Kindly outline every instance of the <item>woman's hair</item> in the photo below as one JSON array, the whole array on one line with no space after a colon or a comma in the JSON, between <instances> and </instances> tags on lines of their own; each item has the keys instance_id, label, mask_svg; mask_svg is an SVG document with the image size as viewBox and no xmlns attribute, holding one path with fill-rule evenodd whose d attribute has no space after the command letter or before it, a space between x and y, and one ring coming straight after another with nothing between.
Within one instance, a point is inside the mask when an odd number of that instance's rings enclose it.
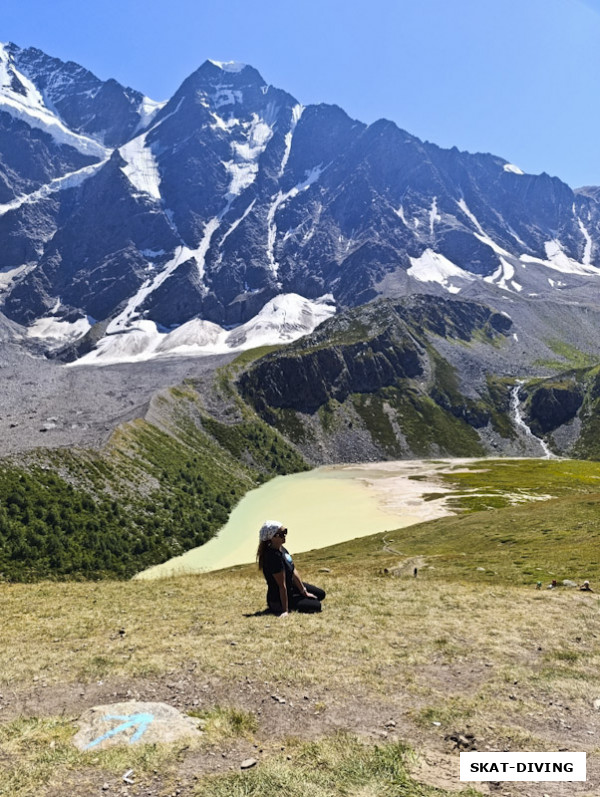
<instances>
[{"instance_id":1,"label":"woman's hair","mask_svg":"<svg viewBox=\"0 0 600 797\"><path fill-rule=\"evenodd\" d=\"M256 557L259 569L263 570L265 552L270 545L270 540L266 540L264 541L260 541L257 551Z\"/></svg>"}]
</instances>

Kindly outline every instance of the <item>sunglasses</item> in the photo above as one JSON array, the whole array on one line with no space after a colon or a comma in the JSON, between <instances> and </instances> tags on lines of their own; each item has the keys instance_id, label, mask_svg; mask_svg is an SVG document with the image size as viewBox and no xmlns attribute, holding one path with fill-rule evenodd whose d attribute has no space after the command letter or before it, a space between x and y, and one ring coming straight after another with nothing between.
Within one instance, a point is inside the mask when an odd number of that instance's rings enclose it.
<instances>
[{"instance_id":1,"label":"sunglasses","mask_svg":"<svg viewBox=\"0 0 600 797\"><path fill-rule=\"evenodd\" d=\"M287 529L282 529L274 534L274 536L282 538L286 536L288 532Z\"/></svg>"}]
</instances>

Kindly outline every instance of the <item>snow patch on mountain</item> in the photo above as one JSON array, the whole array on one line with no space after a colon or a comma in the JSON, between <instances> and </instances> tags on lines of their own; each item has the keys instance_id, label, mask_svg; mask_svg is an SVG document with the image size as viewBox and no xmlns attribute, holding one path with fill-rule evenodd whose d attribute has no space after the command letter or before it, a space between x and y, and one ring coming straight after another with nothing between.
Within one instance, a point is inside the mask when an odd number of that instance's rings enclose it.
<instances>
[{"instance_id":1,"label":"snow patch on mountain","mask_svg":"<svg viewBox=\"0 0 600 797\"><path fill-rule=\"evenodd\" d=\"M544 246L548 260L556 270L566 273L593 273L600 274L600 270L589 264L581 264L567 256L559 240L554 239L545 243Z\"/></svg>"},{"instance_id":2,"label":"snow patch on mountain","mask_svg":"<svg viewBox=\"0 0 600 797\"><path fill-rule=\"evenodd\" d=\"M406 227L408 227L408 222L405 216L404 209L402 205L397 209L394 209L394 213L400 218Z\"/></svg>"},{"instance_id":3,"label":"snow patch on mountain","mask_svg":"<svg viewBox=\"0 0 600 797\"><path fill-rule=\"evenodd\" d=\"M426 249L419 258L410 257L411 266L406 273L421 282L434 282L440 284L451 293L457 293L462 289L450 281L458 279L470 282L476 279L473 275L459 267L443 256L430 249Z\"/></svg>"},{"instance_id":4,"label":"snow patch on mountain","mask_svg":"<svg viewBox=\"0 0 600 797\"><path fill-rule=\"evenodd\" d=\"M139 309L147 297L162 284L177 268L182 263L187 261L193 256L194 252L184 245L177 247L172 258L164 267L161 272L151 279L146 280L138 290L129 300L124 310L115 318L110 323L107 328L107 334L111 334L121 332L127 329L135 319Z\"/></svg>"},{"instance_id":5,"label":"snow patch on mountain","mask_svg":"<svg viewBox=\"0 0 600 797\"><path fill-rule=\"evenodd\" d=\"M224 62L208 59L210 63L216 66L220 69L225 72L232 73L239 73L246 68L246 64L235 61L230 61Z\"/></svg>"},{"instance_id":6,"label":"snow patch on mountain","mask_svg":"<svg viewBox=\"0 0 600 797\"><path fill-rule=\"evenodd\" d=\"M83 154L104 159L108 156L108 150L96 141L88 137L73 132L51 111L46 106L42 96L33 83L21 72L16 69L5 45L0 44L0 110L8 113L14 118L21 120L33 128L39 129L51 136L57 144L72 146Z\"/></svg>"},{"instance_id":7,"label":"snow patch on mountain","mask_svg":"<svg viewBox=\"0 0 600 797\"><path fill-rule=\"evenodd\" d=\"M0 217L8 212L19 208L26 203L33 204L50 196L51 194L59 191L77 187L96 173L107 163L107 158L99 162L67 174L61 177L55 179L30 194L20 196L10 202L0 206Z\"/></svg>"},{"instance_id":8,"label":"snow patch on mountain","mask_svg":"<svg viewBox=\"0 0 600 797\"><path fill-rule=\"evenodd\" d=\"M520 260L524 263L531 263L540 264L548 268L567 274L573 274L585 276L590 275L600 275L600 269L590 264L581 263L571 258L566 254L560 241L556 239L552 239L544 244L547 259L545 260L528 255L521 255Z\"/></svg>"},{"instance_id":9,"label":"snow patch on mountain","mask_svg":"<svg viewBox=\"0 0 600 797\"><path fill-rule=\"evenodd\" d=\"M497 254L505 256L511 256L508 252L493 241L483 228L475 215L471 211L462 197L457 203L463 212L473 224L478 231L476 236L479 240L492 248ZM514 230L508 225L508 230L514 239L522 246L527 246Z\"/></svg>"},{"instance_id":10,"label":"snow patch on mountain","mask_svg":"<svg viewBox=\"0 0 600 797\"><path fill-rule=\"evenodd\" d=\"M49 343L60 344L60 345L77 340L87 333L91 327L91 323L89 317L84 317L72 322L65 321L52 316L38 318L32 325L27 328L27 337L44 341Z\"/></svg>"},{"instance_id":11,"label":"snow patch on mountain","mask_svg":"<svg viewBox=\"0 0 600 797\"><path fill-rule=\"evenodd\" d=\"M463 212L469 219L475 227L480 235L484 238L488 237L478 220L475 216L470 210L465 201L462 197L457 203Z\"/></svg>"},{"instance_id":12,"label":"snow patch on mountain","mask_svg":"<svg viewBox=\"0 0 600 797\"><path fill-rule=\"evenodd\" d=\"M230 227L225 233L221 239L219 246L223 246L228 237L235 231L240 224L248 215L252 210L256 202L256 198L252 200L252 201L245 210L241 217L236 220L232 223Z\"/></svg>"},{"instance_id":13,"label":"snow patch on mountain","mask_svg":"<svg viewBox=\"0 0 600 797\"><path fill-rule=\"evenodd\" d=\"M476 233L475 237L483 243L490 247L495 253L501 256L509 258L513 257L510 252L501 247L486 234L482 234Z\"/></svg>"},{"instance_id":14,"label":"snow patch on mountain","mask_svg":"<svg viewBox=\"0 0 600 797\"><path fill-rule=\"evenodd\" d=\"M130 298L125 308L116 318L112 320L107 328L107 334L125 331L133 324L140 325L136 317L145 300L170 277L173 272L182 264L193 258L196 262L200 280L204 278L204 271L205 259L213 236L220 224L221 217L215 217L205 223L202 240L197 248L192 249L183 244L176 249L173 256L158 274L144 282L135 295Z\"/></svg>"},{"instance_id":15,"label":"snow patch on mountain","mask_svg":"<svg viewBox=\"0 0 600 797\"><path fill-rule=\"evenodd\" d=\"M275 258L275 246L277 231L275 216L278 209L287 201L294 198L301 192L306 190L319 179L324 170L322 163L305 173L305 179L287 192L283 192L279 191L274 200L269 208L267 216L267 258L270 270L275 277L278 273L279 266Z\"/></svg>"},{"instance_id":16,"label":"snow patch on mountain","mask_svg":"<svg viewBox=\"0 0 600 797\"><path fill-rule=\"evenodd\" d=\"M213 107L216 108L243 103L243 95L242 91L233 89L234 88L222 86L217 88L216 92L212 95L211 100Z\"/></svg>"},{"instance_id":17,"label":"snow patch on mountain","mask_svg":"<svg viewBox=\"0 0 600 797\"><path fill-rule=\"evenodd\" d=\"M334 298L329 294L316 300L308 300L296 294L283 294L269 301L256 316L246 323L231 330L227 330L213 323L196 318L167 333L159 331L153 321L140 320L130 329L109 334L100 341L94 350L69 366L86 365L102 365L151 359L162 356L198 356L239 351L266 345L276 345L291 342L312 331L323 321L335 314Z\"/></svg>"},{"instance_id":18,"label":"snow patch on mountain","mask_svg":"<svg viewBox=\"0 0 600 797\"><path fill-rule=\"evenodd\" d=\"M548 278L548 282L553 289L555 288L559 288L567 287L567 283L561 280L554 280L550 278Z\"/></svg>"},{"instance_id":19,"label":"snow patch on mountain","mask_svg":"<svg viewBox=\"0 0 600 797\"><path fill-rule=\"evenodd\" d=\"M144 96L137 109L140 119L135 132L145 129L152 121L158 113L167 104L168 100L158 102L149 98L149 97Z\"/></svg>"},{"instance_id":20,"label":"snow patch on mountain","mask_svg":"<svg viewBox=\"0 0 600 797\"><path fill-rule=\"evenodd\" d=\"M292 119L290 128L285 137L285 148L279 172L279 177L283 176L291 151L292 141L295 130L304 110L304 106L297 104L292 108Z\"/></svg>"},{"instance_id":21,"label":"snow patch on mountain","mask_svg":"<svg viewBox=\"0 0 600 797\"><path fill-rule=\"evenodd\" d=\"M7 290L18 276L31 269L31 267L26 264L13 268L0 269L0 293Z\"/></svg>"},{"instance_id":22,"label":"snow patch on mountain","mask_svg":"<svg viewBox=\"0 0 600 797\"><path fill-rule=\"evenodd\" d=\"M234 128L242 124L240 120L232 116L226 120L211 110L210 114L215 121L209 126L213 130L220 130L229 133Z\"/></svg>"},{"instance_id":23,"label":"snow patch on mountain","mask_svg":"<svg viewBox=\"0 0 600 797\"><path fill-rule=\"evenodd\" d=\"M231 179L228 191L228 197L232 198L238 196L254 182L258 173L258 161L273 134L273 128L263 119L254 112L251 122L244 125L247 129L245 136L245 140L232 142L231 147L233 159L223 164Z\"/></svg>"},{"instance_id":24,"label":"snow patch on mountain","mask_svg":"<svg viewBox=\"0 0 600 797\"><path fill-rule=\"evenodd\" d=\"M433 238L434 230L434 224L439 221L441 221L441 217L438 212L437 205L437 197L434 197L432 201L431 208L429 212L429 216L430 234Z\"/></svg>"},{"instance_id":25,"label":"snow patch on mountain","mask_svg":"<svg viewBox=\"0 0 600 797\"><path fill-rule=\"evenodd\" d=\"M509 163L505 163L503 167L503 171L519 175L524 175L524 173L519 167L514 164Z\"/></svg>"},{"instance_id":26,"label":"snow patch on mountain","mask_svg":"<svg viewBox=\"0 0 600 797\"><path fill-rule=\"evenodd\" d=\"M206 255L210 246L214 234L220 225L222 217L226 211L219 215L209 220L205 225L202 239L199 245L195 250L190 250L197 264L199 278L203 281L204 275Z\"/></svg>"},{"instance_id":27,"label":"snow patch on mountain","mask_svg":"<svg viewBox=\"0 0 600 797\"><path fill-rule=\"evenodd\" d=\"M518 235L513 228L509 225L507 225L507 228L509 232L519 245L523 247L526 247L527 245Z\"/></svg>"},{"instance_id":28,"label":"snow patch on mountain","mask_svg":"<svg viewBox=\"0 0 600 797\"><path fill-rule=\"evenodd\" d=\"M484 281L490 284L494 284L504 290L514 292L521 292L522 286L514 280L515 272L515 267L501 256L499 268L490 276L484 277Z\"/></svg>"},{"instance_id":29,"label":"snow patch on mountain","mask_svg":"<svg viewBox=\"0 0 600 797\"><path fill-rule=\"evenodd\" d=\"M578 216L578 224L586 243L585 244L583 258L582 262L585 267L591 265L592 239L587 229L580 218Z\"/></svg>"},{"instance_id":30,"label":"snow patch on mountain","mask_svg":"<svg viewBox=\"0 0 600 797\"><path fill-rule=\"evenodd\" d=\"M138 190L156 199L161 199L160 185L161 181L158 164L150 146L147 142L147 132L133 139L119 149L119 153L126 162L125 166L121 167L121 171L125 174L133 186Z\"/></svg>"},{"instance_id":31,"label":"snow patch on mountain","mask_svg":"<svg viewBox=\"0 0 600 797\"><path fill-rule=\"evenodd\" d=\"M293 293L278 296L268 302L257 315L244 324L230 331L227 335L227 345L229 349L245 349L260 346L291 342L314 330L317 326L336 312L333 296L329 293L316 300L310 300Z\"/></svg>"}]
</instances>

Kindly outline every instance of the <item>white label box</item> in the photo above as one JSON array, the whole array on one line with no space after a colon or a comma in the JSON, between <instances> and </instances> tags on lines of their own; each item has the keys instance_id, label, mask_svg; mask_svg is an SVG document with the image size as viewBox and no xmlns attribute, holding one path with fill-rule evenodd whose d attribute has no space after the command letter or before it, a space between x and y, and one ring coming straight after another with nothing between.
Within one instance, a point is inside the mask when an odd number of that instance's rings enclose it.
<instances>
[{"instance_id":1,"label":"white label box","mask_svg":"<svg viewBox=\"0 0 600 797\"><path fill-rule=\"evenodd\" d=\"M539 782L562 781L586 781L586 752L460 752L460 781L534 781Z\"/></svg>"}]
</instances>

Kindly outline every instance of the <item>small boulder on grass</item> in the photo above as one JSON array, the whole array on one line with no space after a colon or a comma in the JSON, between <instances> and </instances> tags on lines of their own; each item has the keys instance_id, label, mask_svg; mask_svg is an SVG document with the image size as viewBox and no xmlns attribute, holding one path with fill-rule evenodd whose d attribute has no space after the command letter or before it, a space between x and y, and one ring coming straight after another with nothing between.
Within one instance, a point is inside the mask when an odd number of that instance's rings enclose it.
<instances>
[{"instance_id":1,"label":"small boulder on grass","mask_svg":"<svg viewBox=\"0 0 600 797\"><path fill-rule=\"evenodd\" d=\"M119 703L94 707L86 711L78 720L79 730L72 740L75 745L81 751L94 751L120 745L169 743L185 737L193 737L201 734L196 720L184 715L172 706L162 703L129 701Z\"/></svg>"}]
</instances>

